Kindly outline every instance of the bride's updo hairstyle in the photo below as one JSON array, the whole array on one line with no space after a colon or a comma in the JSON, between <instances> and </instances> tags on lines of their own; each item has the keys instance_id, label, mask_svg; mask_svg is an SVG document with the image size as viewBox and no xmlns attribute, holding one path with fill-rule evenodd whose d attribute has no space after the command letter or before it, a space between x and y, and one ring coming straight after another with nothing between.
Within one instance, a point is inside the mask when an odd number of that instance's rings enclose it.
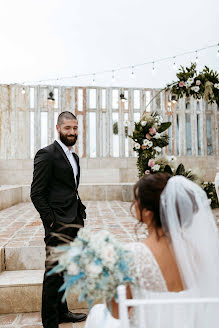
<instances>
[{"instance_id":1,"label":"bride's updo hairstyle","mask_svg":"<svg viewBox=\"0 0 219 328\"><path fill-rule=\"evenodd\" d=\"M171 177L171 175L167 173L156 173L154 174L146 175L139 179L139 181L135 184L134 189L134 199L138 204L140 212L140 222L138 223L143 223L142 213L144 209L151 210L154 214L152 225L153 224L156 230L157 229L161 228L160 209L160 196L166 185L168 181Z\"/></svg>"}]
</instances>

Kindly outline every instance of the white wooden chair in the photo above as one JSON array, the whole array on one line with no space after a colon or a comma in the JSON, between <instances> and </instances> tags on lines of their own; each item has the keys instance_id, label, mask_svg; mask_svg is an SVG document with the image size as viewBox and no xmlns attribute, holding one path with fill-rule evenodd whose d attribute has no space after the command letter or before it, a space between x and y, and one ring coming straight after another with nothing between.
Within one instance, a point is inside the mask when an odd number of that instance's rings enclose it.
<instances>
[{"instance_id":1,"label":"white wooden chair","mask_svg":"<svg viewBox=\"0 0 219 328\"><path fill-rule=\"evenodd\" d=\"M210 328L214 328L219 327L219 298L196 298L160 299L126 299L126 287L122 285L117 288L118 293L119 305L119 316L121 323L121 328L130 328L130 323L128 313L128 307L138 307L138 328L148 328L148 326L146 323L147 319L147 310L151 317L152 312L150 311L157 306L161 305L164 307L169 306L170 315L171 319L171 327L175 327L178 328L179 325L173 322L177 314L172 311L173 308L182 305L188 304L188 309L186 306L186 311L190 312L195 310L195 307L198 306L201 314L201 318L197 318L194 320L199 320L199 324L201 322L201 327ZM184 323L180 322L181 318L179 316L177 319L180 323L180 327L191 328L199 328L200 324L196 325L193 320L188 320L192 324ZM162 320L157 325L159 314L157 310L153 311L154 320L156 323L152 327L164 327ZM146 309L149 305L150 309ZM187 312L183 314L186 315ZM151 328L150 324L149 328Z\"/></svg>"}]
</instances>

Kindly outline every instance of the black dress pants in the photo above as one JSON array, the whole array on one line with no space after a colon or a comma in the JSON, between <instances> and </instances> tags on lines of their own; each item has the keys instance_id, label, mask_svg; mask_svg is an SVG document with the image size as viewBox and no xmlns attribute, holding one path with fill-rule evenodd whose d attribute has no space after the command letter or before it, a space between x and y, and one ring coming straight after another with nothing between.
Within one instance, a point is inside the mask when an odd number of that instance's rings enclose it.
<instances>
[{"instance_id":1,"label":"black dress pants","mask_svg":"<svg viewBox=\"0 0 219 328\"><path fill-rule=\"evenodd\" d=\"M55 274L47 277L47 272L51 270L57 263L51 263L48 258L50 254L50 247L56 246L65 243L56 236L52 236L53 232L62 234L73 239L77 236L78 229L72 227L68 227L68 223L63 226L63 223L55 222L51 228L45 227L45 232L46 254L45 271L43 283L42 298L42 309L41 313L43 326L45 328L58 328L59 320L63 315L63 314L68 312L67 301L62 302L62 299L64 292L57 292L64 282L63 273Z\"/></svg>"}]
</instances>

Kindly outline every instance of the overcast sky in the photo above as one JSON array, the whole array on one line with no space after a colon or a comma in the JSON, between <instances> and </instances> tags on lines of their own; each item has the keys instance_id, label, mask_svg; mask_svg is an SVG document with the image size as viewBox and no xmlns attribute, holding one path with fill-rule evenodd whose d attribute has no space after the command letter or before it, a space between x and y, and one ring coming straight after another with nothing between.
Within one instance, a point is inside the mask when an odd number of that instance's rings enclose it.
<instances>
[{"instance_id":1,"label":"overcast sky","mask_svg":"<svg viewBox=\"0 0 219 328\"><path fill-rule=\"evenodd\" d=\"M116 69L122 66L131 65L176 55L186 51L195 50L213 44L219 43L219 0L186 0L182 1L170 0L60 0L0 0L0 82L12 83L24 81L32 81L107 70ZM135 70L135 79L130 78L130 70L115 73L116 80L114 85L118 86L139 87L161 87L175 79L175 72L172 67L173 60L157 64L155 74L152 74L152 66L148 65ZM219 71L219 59L216 55L218 48L202 51L199 55L199 69L206 65ZM92 85L92 77L84 77L82 78L65 80L61 84L70 85ZM98 86L112 86L111 74L96 75L95 82ZM177 58L176 64L188 64L195 59L195 54Z\"/></svg>"}]
</instances>

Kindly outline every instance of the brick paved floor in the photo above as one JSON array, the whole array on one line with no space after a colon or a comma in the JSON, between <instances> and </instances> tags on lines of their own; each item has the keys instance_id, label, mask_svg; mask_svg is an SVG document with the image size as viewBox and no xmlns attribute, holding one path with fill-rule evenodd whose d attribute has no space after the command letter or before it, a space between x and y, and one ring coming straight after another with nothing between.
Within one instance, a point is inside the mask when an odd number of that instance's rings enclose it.
<instances>
[{"instance_id":1,"label":"brick paved floor","mask_svg":"<svg viewBox=\"0 0 219 328\"><path fill-rule=\"evenodd\" d=\"M44 229L38 213L31 203L21 203L6 209L0 211L0 247L18 247L39 246L44 245ZM101 202L89 201L85 203L87 207L87 219L85 222L85 226L90 228L92 231L96 231L104 229L109 231L116 235L120 241L128 242L136 239L135 229L136 221L132 216L130 212L130 203L115 201L103 201Z\"/></svg>"}]
</instances>

